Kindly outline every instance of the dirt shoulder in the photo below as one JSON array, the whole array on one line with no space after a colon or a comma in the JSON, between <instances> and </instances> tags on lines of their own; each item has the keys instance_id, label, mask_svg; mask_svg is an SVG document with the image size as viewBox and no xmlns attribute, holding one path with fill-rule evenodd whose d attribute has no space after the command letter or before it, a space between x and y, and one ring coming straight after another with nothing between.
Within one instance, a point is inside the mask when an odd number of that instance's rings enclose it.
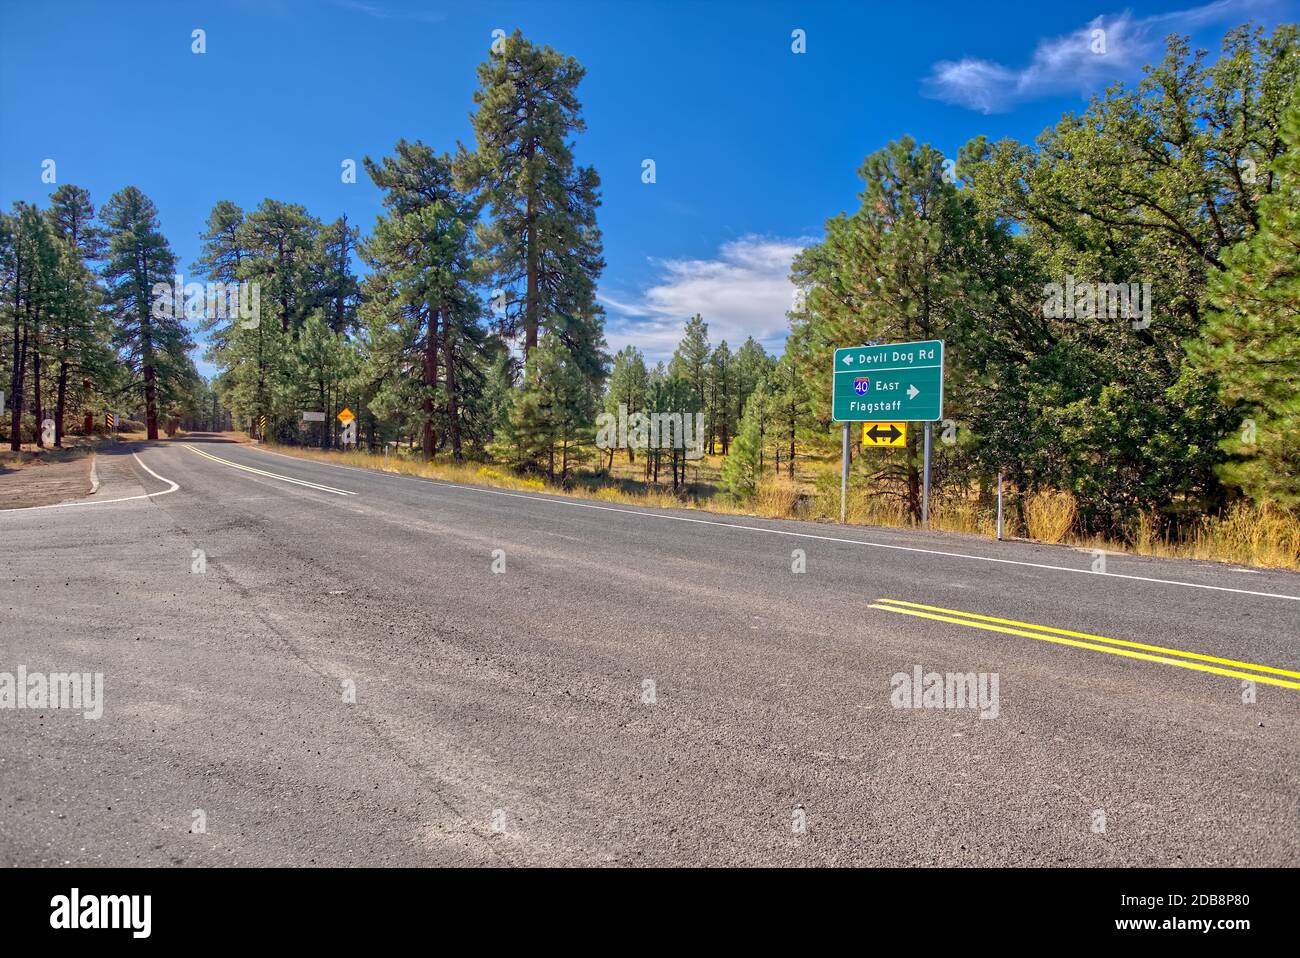
<instances>
[{"instance_id":1,"label":"dirt shoulder","mask_svg":"<svg viewBox=\"0 0 1300 958\"><path fill-rule=\"evenodd\" d=\"M66 450L51 450L52 455L34 455L0 461L0 510L53 504L83 498L91 494L93 484L91 478L94 453L90 448Z\"/></svg>"}]
</instances>

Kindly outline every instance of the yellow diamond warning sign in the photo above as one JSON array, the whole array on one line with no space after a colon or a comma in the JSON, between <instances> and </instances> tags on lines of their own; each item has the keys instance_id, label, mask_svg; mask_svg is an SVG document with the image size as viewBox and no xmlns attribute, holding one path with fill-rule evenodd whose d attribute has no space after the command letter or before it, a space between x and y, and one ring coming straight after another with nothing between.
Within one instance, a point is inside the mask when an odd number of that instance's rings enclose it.
<instances>
[{"instance_id":1,"label":"yellow diamond warning sign","mask_svg":"<svg viewBox=\"0 0 1300 958\"><path fill-rule=\"evenodd\" d=\"M357 417L349 410L351 409L345 407L341 412L337 414L337 418L342 424L346 425L352 422Z\"/></svg>"}]
</instances>

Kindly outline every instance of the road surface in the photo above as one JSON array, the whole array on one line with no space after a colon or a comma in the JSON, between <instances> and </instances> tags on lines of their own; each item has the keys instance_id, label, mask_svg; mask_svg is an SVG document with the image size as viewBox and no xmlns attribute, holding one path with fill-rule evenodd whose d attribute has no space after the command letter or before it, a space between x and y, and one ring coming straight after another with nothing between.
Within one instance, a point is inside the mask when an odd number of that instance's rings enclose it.
<instances>
[{"instance_id":1,"label":"road surface","mask_svg":"<svg viewBox=\"0 0 1300 958\"><path fill-rule=\"evenodd\" d=\"M658 510L434 482L313 462L198 437L99 455L97 494L78 505L0 512L0 671L103 673L102 718L62 709L0 708L0 865L724 865L1300 865L1300 575L1113 555L1100 575L1089 552L946 535ZM988 694L981 707L899 707L902 686L919 673L974 673Z\"/></svg>"}]
</instances>

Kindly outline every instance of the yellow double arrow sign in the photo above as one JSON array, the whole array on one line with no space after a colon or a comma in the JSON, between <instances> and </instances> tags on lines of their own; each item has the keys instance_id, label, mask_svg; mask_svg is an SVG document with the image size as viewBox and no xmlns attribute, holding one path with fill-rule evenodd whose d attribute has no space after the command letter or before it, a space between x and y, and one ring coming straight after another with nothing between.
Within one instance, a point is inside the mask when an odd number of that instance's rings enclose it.
<instances>
[{"instance_id":1,"label":"yellow double arrow sign","mask_svg":"<svg viewBox=\"0 0 1300 958\"><path fill-rule=\"evenodd\" d=\"M870 608L961 625L973 628L1027 637L1043 641L1262 683L1300 690L1300 672L1259 665L1198 653L1078 632L892 599L882 598L871 604Z\"/></svg>"}]
</instances>

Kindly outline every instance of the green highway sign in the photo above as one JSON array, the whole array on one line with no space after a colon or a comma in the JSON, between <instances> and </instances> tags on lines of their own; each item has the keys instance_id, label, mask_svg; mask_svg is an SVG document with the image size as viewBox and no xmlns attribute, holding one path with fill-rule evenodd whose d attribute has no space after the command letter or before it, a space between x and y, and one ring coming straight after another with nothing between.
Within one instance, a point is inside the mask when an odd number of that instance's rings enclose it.
<instances>
[{"instance_id":1,"label":"green highway sign","mask_svg":"<svg viewBox=\"0 0 1300 958\"><path fill-rule=\"evenodd\" d=\"M935 340L894 344L870 345L837 349L834 354L833 393L832 398L833 420L843 422L935 421L942 419L943 401L943 342Z\"/></svg>"}]
</instances>

